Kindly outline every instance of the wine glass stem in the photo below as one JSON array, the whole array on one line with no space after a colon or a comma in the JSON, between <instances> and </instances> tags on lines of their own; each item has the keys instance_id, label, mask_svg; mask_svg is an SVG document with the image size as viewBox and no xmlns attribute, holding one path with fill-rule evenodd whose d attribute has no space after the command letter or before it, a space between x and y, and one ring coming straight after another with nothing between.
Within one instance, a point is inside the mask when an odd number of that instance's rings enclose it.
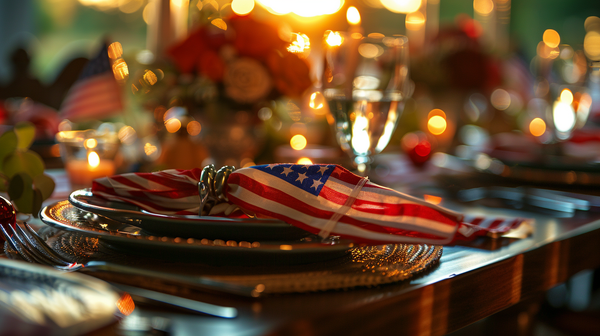
<instances>
[{"instance_id":1,"label":"wine glass stem","mask_svg":"<svg viewBox=\"0 0 600 336\"><path fill-rule=\"evenodd\" d=\"M371 161L369 157L367 156L357 156L354 161L357 167L357 169L358 175L363 176L367 176L371 169Z\"/></svg>"}]
</instances>

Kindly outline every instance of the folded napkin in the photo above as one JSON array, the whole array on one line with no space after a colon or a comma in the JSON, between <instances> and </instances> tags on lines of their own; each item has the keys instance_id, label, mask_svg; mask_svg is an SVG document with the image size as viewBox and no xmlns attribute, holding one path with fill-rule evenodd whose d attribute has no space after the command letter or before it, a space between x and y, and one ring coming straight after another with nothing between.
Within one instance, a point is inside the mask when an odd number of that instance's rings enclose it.
<instances>
[{"instance_id":1,"label":"folded napkin","mask_svg":"<svg viewBox=\"0 0 600 336\"><path fill-rule=\"evenodd\" d=\"M367 178L358 176L337 165L270 164L239 169L230 174L224 189L227 200L245 211L259 216L276 218L325 238L331 235L352 239L358 243L406 243L449 244L457 240L468 239L487 234L501 234L518 227L526 219L516 218L506 218L466 217L454 211L370 182ZM108 199L114 199L134 204L145 210L169 215L176 214L197 214L200 207L198 185L201 169L187 170L169 170L152 173L129 173L95 180L92 189L93 194Z\"/></svg>"}]
</instances>

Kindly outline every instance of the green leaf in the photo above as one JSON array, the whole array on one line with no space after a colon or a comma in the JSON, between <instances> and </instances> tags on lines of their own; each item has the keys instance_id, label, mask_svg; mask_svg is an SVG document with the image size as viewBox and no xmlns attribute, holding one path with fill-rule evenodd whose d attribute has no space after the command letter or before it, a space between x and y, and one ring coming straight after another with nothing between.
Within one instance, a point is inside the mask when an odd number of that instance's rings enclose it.
<instances>
[{"instance_id":1,"label":"green leaf","mask_svg":"<svg viewBox=\"0 0 600 336\"><path fill-rule=\"evenodd\" d=\"M19 198L23 195L25 187L25 180L27 179L31 179L28 175L24 174L17 174L10 179L8 189L8 193L10 198L14 200ZM26 176L21 176L24 175Z\"/></svg>"},{"instance_id":2,"label":"green leaf","mask_svg":"<svg viewBox=\"0 0 600 336\"><path fill-rule=\"evenodd\" d=\"M11 130L12 131L7 131L0 136L0 170L2 170L4 160L8 155L16 150L18 142L17 136L15 132Z\"/></svg>"},{"instance_id":3,"label":"green leaf","mask_svg":"<svg viewBox=\"0 0 600 336\"><path fill-rule=\"evenodd\" d=\"M55 183L53 179L49 176L45 174L43 174L36 176L33 180L34 188L40 191L42 196L42 200L48 199L51 195L55 187Z\"/></svg>"},{"instance_id":4,"label":"green leaf","mask_svg":"<svg viewBox=\"0 0 600 336\"><path fill-rule=\"evenodd\" d=\"M22 213L33 213L34 197L34 191L32 188L32 184L33 182L30 176L25 173L18 173L10 180L9 187L9 196L16 206L18 211Z\"/></svg>"},{"instance_id":5,"label":"green leaf","mask_svg":"<svg viewBox=\"0 0 600 336\"><path fill-rule=\"evenodd\" d=\"M35 177L44 173L44 164L40 156L36 153L32 151L16 151L6 157L4 161L3 169L6 175L10 178L16 174L22 172L27 173L30 177Z\"/></svg>"},{"instance_id":6,"label":"green leaf","mask_svg":"<svg viewBox=\"0 0 600 336\"><path fill-rule=\"evenodd\" d=\"M31 214L36 218L38 218L39 213L41 209L43 202L43 198L42 193L39 189L35 188L33 190L32 209Z\"/></svg>"},{"instance_id":7,"label":"green leaf","mask_svg":"<svg viewBox=\"0 0 600 336\"><path fill-rule=\"evenodd\" d=\"M35 127L32 123L24 121L26 122L20 122L15 125L14 130L17 136L18 140L18 148L24 149L28 149L31 145L35 137Z\"/></svg>"}]
</instances>

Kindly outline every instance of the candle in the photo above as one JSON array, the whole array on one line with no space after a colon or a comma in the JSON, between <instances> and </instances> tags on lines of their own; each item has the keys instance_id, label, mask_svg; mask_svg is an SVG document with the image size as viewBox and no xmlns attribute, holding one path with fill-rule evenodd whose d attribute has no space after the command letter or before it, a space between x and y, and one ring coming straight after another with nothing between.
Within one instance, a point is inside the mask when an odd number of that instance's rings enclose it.
<instances>
[{"instance_id":1,"label":"candle","mask_svg":"<svg viewBox=\"0 0 600 336\"><path fill-rule=\"evenodd\" d=\"M115 171L115 163L111 160L99 160L95 166L90 164L89 160L73 160L65 163L65 169L69 178L72 188L74 189L82 187L90 187L94 179L114 175Z\"/></svg>"}]
</instances>

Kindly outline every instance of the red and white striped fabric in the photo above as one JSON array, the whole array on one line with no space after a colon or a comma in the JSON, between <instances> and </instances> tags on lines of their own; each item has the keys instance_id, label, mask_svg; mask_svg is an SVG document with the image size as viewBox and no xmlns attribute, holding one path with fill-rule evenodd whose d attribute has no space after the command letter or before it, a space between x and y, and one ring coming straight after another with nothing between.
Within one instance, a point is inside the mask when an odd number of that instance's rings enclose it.
<instances>
[{"instance_id":1,"label":"red and white striped fabric","mask_svg":"<svg viewBox=\"0 0 600 336\"><path fill-rule=\"evenodd\" d=\"M61 106L62 117L73 121L77 121L87 119L101 119L110 117L122 111L123 107L121 88L117 82L114 76L108 54L108 49L105 43L98 55L87 63L82 72L79 78L71 88Z\"/></svg>"},{"instance_id":2,"label":"red and white striped fabric","mask_svg":"<svg viewBox=\"0 0 600 336\"><path fill-rule=\"evenodd\" d=\"M276 218L321 236L335 235L351 239L359 243L410 243L449 244L456 240L469 239L492 232L501 234L519 226L525 220L516 218L508 219L465 216L461 214L370 182L365 178L360 177L337 165L272 164L239 169L233 172L227 182L226 194L231 203L259 216ZM95 180L92 190L94 195L129 202L151 212L167 214L197 214L199 201L197 186L201 169L188 170L171 170L154 173L131 173Z\"/></svg>"},{"instance_id":3,"label":"red and white striped fabric","mask_svg":"<svg viewBox=\"0 0 600 336\"><path fill-rule=\"evenodd\" d=\"M150 173L128 173L93 180L92 191L95 196L129 203L151 212L168 215L198 215L200 200L197 186L202 169L196 168L192 170L167 170Z\"/></svg>"}]
</instances>

